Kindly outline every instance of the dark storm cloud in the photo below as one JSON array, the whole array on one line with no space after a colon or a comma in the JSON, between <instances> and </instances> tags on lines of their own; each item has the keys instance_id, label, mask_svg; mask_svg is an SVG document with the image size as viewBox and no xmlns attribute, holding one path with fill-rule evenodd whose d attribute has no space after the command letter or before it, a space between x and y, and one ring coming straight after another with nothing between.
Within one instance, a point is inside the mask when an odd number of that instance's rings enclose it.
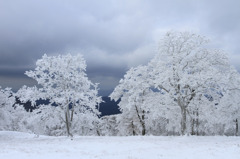
<instances>
[{"instance_id":1,"label":"dark storm cloud","mask_svg":"<svg viewBox=\"0 0 240 159\"><path fill-rule=\"evenodd\" d=\"M41 57L42 53L64 53L68 51L76 50L83 51L85 55L89 49L94 48L106 51L107 53L114 54L120 53L123 54L133 51L143 43L147 37L147 33L146 29L149 25L142 21L140 16L133 13L123 6L121 7L110 1L89 1L85 2L71 1L71 4L67 1L10 1L1 2L0 14L1 22L0 32L1 36L0 41L1 65L7 66L11 67L13 63L19 66L28 64L34 60Z\"/></svg>"},{"instance_id":2,"label":"dark storm cloud","mask_svg":"<svg viewBox=\"0 0 240 159\"><path fill-rule=\"evenodd\" d=\"M103 96L109 96L111 92L112 92L114 88L118 83L121 78L123 78L124 75L127 70L126 68L117 67L101 66L97 67L93 67L89 66L91 67L87 67L87 74L89 78L94 83L99 83L100 81L99 89L100 87L100 94Z\"/></svg>"},{"instance_id":3,"label":"dark storm cloud","mask_svg":"<svg viewBox=\"0 0 240 159\"><path fill-rule=\"evenodd\" d=\"M190 30L210 37L217 48L224 49L230 52L230 56L233 64L240 69L240 65L238 61L240 60L240 45L238 45L240 38L240 23L239 19L240 11L238 6L240 6L240 1L232 0L213 1L201 0L152 0L148 1L142 0L125 0L121 1L111 0L103 0L99 1L95 0L82 1L76 0L34 0L10 0L6 1L0 1L0 76L1 81L0 85L4 84L3 77L6 84L6 78L20 77L22 82L26 78L23 74L26 70L33 69L36 61L45 53L51 55L70 53L74 54L78 53L82 53L87 62L87 72L92 81L101 83L99 88L109 90L113 88L129 67L136 66L140 64L144 64L152 58L155 52L156 44L160 36L168 30Z\"/></svg>"},{"instance_id":4,"label":"dark storm cloud","mask_svg":"<svg viewBox=\"0 0 240 159\"><path fill-rule=\"evenodd\" d=\"M24 75L24 74L26 70L27 69L22 69L12 68L8 68L4 69L0 68L0 75L2 76L17 77L23 77L27 75Z\"/></svg>"},{"instance_id":5,"label":"dark storm cloud","mask_svg":"<svg viewBox=\"0 0 240 159\"><path fill-rule=\"evenodd\" d=\"M89 77L104 76L113 76L119 78L124 77L122 76L126 73L127 69L125 68L126 69L122 68L117 68L105 66L100 66L102 67L88 67L87 69L87 73Z\"/></svg>"},{"instance_id":6,"label":"dark storm cloud","mask_svg":"<svg viewBox=\"0 0 240 159\"><path fill-rule=\"evenodd\" d=\"M20 68L6 68L4 69L0 68L0 86L3 88L9 87L13 88L13 91L17 91L18 89L24 85L31 86L38 84L32 79L28 77L24 74L27 69Z\"/></svg>"}]
</instances>

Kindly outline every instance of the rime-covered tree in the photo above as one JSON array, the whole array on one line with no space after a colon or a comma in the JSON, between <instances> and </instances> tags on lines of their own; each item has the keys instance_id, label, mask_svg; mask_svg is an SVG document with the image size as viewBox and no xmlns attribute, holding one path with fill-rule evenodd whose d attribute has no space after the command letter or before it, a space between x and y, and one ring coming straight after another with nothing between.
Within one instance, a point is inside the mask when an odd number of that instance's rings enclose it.
<instances>
[{"instance_id":1,"label":"rime-covered tree","mask_svg":"<svg viewBox=\"0 0 240 159\"><path fill-rule=\"evenodd\" d=\"M194 108L196 105L196 101L204 100L213 102L221 97L222 86L227 82L225 78L228 72L229 68L228 58L226 56L222 51L208 49L205 45L208 41L204 37L187 32L169 32L160 40L158 52L148 65L150 72L154 85L162 94L166 98L166 102L172 102L180 108L181 120L181 134L183 135L189 132L191 113L197 113L198 109ZM201 104L197 102L197 106L206 106L206 102ZM191 109L194 112L190 112Z\"/></svg>"},{"instance_id":2,"label":"rime-covered tree","mask_svg":"<svg viewBox=\"0 0 240 159\"><path fill-rule=\"evenodd\" d=\"M37 60L35 70L31 71L27 71L25 74L30 77L36 80L40 87L38 90L36 87L30 88L24 87L18 92L21 100L25 101L27 100L31 100L31 97L33 97L35 102L37 98L50 100L50 104L55 104L60 107L64 114L64 120L66 127L68 136L72 136L71 128L73 124L74 117L75 115L79 115L82 113L95 114L95 118L99 112L96 107L101 101L101 99L98 95L98 91L97 84L93 84L87 77L86 73L86 64L84 58L80 54L73 56L69 54L65 55L53 56L48 56L45 54L41 59Z\"/></svg>"},{"instance_id":3,"label":"rime-covered tree","mask_svg":"<svg viewBox=\"0 0 240 159\"><path fill-rule=\"evenodd\" d=\"M146 132L146 113L148 112L145 101L147 97L151 92L150 88L150 84L148 81L148 71L146 66L138 66L138 67L130 69L124 76L124 78L120 80L119 84L114 90L110 96L110 97L116 101L121 98L121 100L119 104L120 109L122 113L117 119L119 123L120 124L118 125L123 127L119 130L127 131L125 130L130 130L130 132L126 134L135 135L140 134L145 136Z\"/></svg>"},{"instance_id":4,"label":"rime-covered tree","mask_svg":"<svg viewBox=\"0 0 240 159\"><path fill-rule=\"evenodd\" d=\"M240 75L238 71L235 68L231 67L229 71L229 73L227 77L228 78L228 82L225 83L224 91L222 92L223 96L221 99L221 100L218 105L219 105L218 114L219 114L218 119L218 123L219 123L224 126L226 130L225 131L224 133L228 135L234 135L238 136L239 134L239 130L240 110Z\"/></svg>"},{"instance_id":5,"label":"rime-covered tree","mask_svg":"<svg viewBox=\"0 0 240 159\"><path fill-rule=\"evenodd\" d=\"M12 130L12 122L14 117L13 112L14 114L14 110L13 106L15 102L15 99L12 92L10 88L8 88L2 89L0 85L0 130Z\"/></svg>"},{"instance_id":6,"label":"rime-covered tree","mask_svg":"<svg viewBox=\"0 0 240 159\"><path fill-rule=\"evenodd\" d=\"M169 32L160 41L158 51L154 58L146 65L137 67L129 70L110 96L114 100L121 98L119 105L122 111L121 118L125 126L128 125L129 130L135 127L141 128L143 135L146 130L156 133L157 129L151 130L155 125L164 125L165 130L159 129L160 131L175 134L177 133L182 135L187 134L199 135L200 134L211 134L213 129L224 123L219 120L220 110L229 110L233 113L233 107L236 113L239 108L236 103L237 98L230 103L231 97L238 97L237 89L228 92L232 87L237 88L236 77L240 75L235 71L235 77L230 75L232 71L227 57L223 51L210 49L206 45L208 42L205 37L187 32ZM235 122L238 122L237 116L238 112L234 117ZM227 105L232 108L226 108L226 101L229 101ZM156 121L160 119L163 121ZM237 125L236 123L236 129L238 129ZM236 82L233 84L228 84Z\"/></svg>"}]
</instances>

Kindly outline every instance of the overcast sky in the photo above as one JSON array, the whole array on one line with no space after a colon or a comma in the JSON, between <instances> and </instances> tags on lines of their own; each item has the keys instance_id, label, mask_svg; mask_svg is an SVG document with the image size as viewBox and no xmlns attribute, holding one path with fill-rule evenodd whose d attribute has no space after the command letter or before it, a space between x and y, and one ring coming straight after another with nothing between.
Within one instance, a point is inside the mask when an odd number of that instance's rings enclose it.
<instances>
[{"instance_id":1,"label":"overcast sky","mask_svg":"<svg viewBox=\"0 0 240 159\"><path fill-rule=\"evenodd\" d=\"M94 82L100 83L101 95L108 95L129 68L141 64L145 64L154 56L158 41L165 32L170 30L191 31L210 37L212 46L216 48L225 50L229 55L232 64L240 71L240 0L144 0L48 0L0 0L0 86L5 87L11 87L15 90L19 89L22 85L34 85L33 81L24 75L26 70L34 69L36 60L42 57L43 54L53 55L70 53L74 54L79 53L83 54L87 62L87 72L90 79Z\"/></svg>"}]
</instances>

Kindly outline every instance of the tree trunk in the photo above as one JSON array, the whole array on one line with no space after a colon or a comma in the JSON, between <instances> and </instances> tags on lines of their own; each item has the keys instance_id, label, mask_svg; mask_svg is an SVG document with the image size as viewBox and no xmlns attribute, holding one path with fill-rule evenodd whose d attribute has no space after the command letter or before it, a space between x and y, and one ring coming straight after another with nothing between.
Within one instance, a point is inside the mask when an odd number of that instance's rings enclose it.
<instances>
[{"instance_id":1,"label":"tree trunk","mask_svg":"<svg viewBox=\"0 0 240 159\"><path fill-rule=\"evenodd\" d=\"M195 113L197 113L196 124L196 135L199 136L199 112L197 108L197 112Z\"/></svg>"},{"instance_id":2,"label":"tree trunk","mask_svg":"<svg viewBox=\"0 0 240 159\"><path fill-rule=\"evenodd\" d=\"M142 134L143 136L146 135L146 131L145 120L145 111L143 109L142 113L143 111L142 118L142 122L141 122L143 130L142 128Z\"/></svg>"},{"instance_id":3,"label":"tree trunk","mask_svg":"<svg viewBox=\"0 0 240 159\"><path fill-rule=\"evenodd\" d=\"M72 124L73 119L74 111L72 108L71 113L71 120L70 120Z\"/></svg>"},{"instance_id":4,"label":"tree trunk","mask_svg":"<svg viewBox=\"0 0 240 159\"><path fill-rule=\"evenodd\" d=\"M135 129L134 131L134 127L133 120L131 123L133 136L137 135L136 134Z\"/></svg>"},{"instance_id":5,"label":"tree trunk","mask_svg":"<svg viewBox=\"0 0 240 159\"><path fill-rule=\"evenodd\" d=\"M195 124L196 126L195 122L196 122L194 118L193 118L191 122L191 135L195 135L196 134L195 131Z\"/></svg>"},{"instance_id":6,"label":"tree trunk","mask_svg":"<svg viewBox=\"0 0 240 159\"><path fill-rule=\"evenodd\" d=\"M192 112L191 125L191 135L195 135L195 111Z\"/></svg>"},{"instance_id":7,"label":"tree trunk","mask_svg":"<svg viewBox=\"0 0 240 159\"><path fill-rule=\"evenodd\" d=\"M238 119L235 120L236 127L235 136L238 136Z\"/></svg>"},{"instance_id":8,"label":"tree trunk","mask_svg":"<svg viewBox=\"0 0 240 159\"><path fill-rule=\"evenodd\" d=\"M182 117L181 122L181 135L185 135L186 133L186 107L182 106L181 107L181 113Z\"/></svg>"},{"instance_id":9,"label":"tree trunk","mask_svg":"<svg viewBox=\"0 0 240 159\"><path fill-rule=\"evenodd\" d=\"M71 133L71 129L70 131L71 127L71 121L70 117L69 106L67 106L67 109L65 113L65 118L67 133L67 135L72 137L73 135Z\"/></svg>"},{"instance_id":10,"label":"tree trunk","mask_svg":"<svg viewBox=\"0 0 240 159\"><path fill-rule=\"evenodd\" d=\"M199 114L198 109L195 110L197 111L193 111L193 115L192 113L193 117L191 121L191 135L197 135L198 137L199 133L198 130L199 132L199 118L198 120Z\"/></svg>"},{"instance_id":11,"label":"tree trunk","mask_svg":"<svg viewBox=\"0 0 240 159\"><path fill-rule=\"evenodd\" d=\"M142 135L144 136L146 134L145 121L145 112L143 109L142 114L143 112L142 117L140 116L137 106L135 105L136 112L139 119L140 123L142 127Z\"/></svg>"}]
</instances>

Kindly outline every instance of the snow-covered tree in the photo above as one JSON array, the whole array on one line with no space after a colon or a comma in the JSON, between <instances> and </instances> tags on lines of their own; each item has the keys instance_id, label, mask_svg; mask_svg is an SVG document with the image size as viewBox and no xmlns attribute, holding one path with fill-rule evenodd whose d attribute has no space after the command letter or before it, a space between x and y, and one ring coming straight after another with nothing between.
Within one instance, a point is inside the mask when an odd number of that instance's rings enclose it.
<instances>
[{"instance_id":1,"label":"snow-covered tree","mask_svg":"<svg viewBox=\"0 0 240 159\"><path fill-rule=\"evenodd\" d=\"M218 115L219 113L218 123L222 125L225 129L223 133L227 135L239 135L239 130L240 110L240 75L236 69L232 67L231 66L229 73L227 77L229 82L225 83L225 88L223 92L222 91L223 96L222 96L221 100L218 105Z\"/></svg>"},{"instance_id":2,"label":"snow-covered tree","mask_svg":"<svg viewBox=\"0 0 240 159\"><path fill-rule=\"evenodd\" d=\"M39 91L39 90L36 86L30 87L29 87L25 85L23 86L18 90L16 94L15 94L18 99L23 103L25 103L30 102L32 106L36 106L36 101L40 99L44 99L45 97L45 92L43 92Z\"/></svg>"},{"instance_id":3,"label":"snow-covered tree","mask_svg":"<svg viewBox=\"0 0 240 159\"><path fill-rule=\"evenodd\" d=\"M119 117L119 114L115 115L110 115L101 117L101 121L100 130L101 136L115 136L120 135L118 128L119 123L118 125L117 120L116 118Z\"/></svg>"},{"instance_id":4,"label":"snow-covered tree","mask_svg":"<svg viewBox=\"0 0 240 159\"><path fill-rule=\"evenodd\" d=\"M148 107L146 107L146 105L145 101L148 96L152 92L150 88L151 85L148 81L148 71L146 66L138 66L138 67L130 69L126 74L123 79L120 80L119 84L114 90L110 96L110 97L116 101L120 98L121 98L121 100L119 104L120 110L122 113L117 119L119 123L119 129L126 133L126 129L131 131L127 134L134 135L140 134L145 136L146 132L146 116L148 111Z\"/></svg>"},{"instance_id":5,"label":"snow-covered tree","mask_svg":"<svg viewBox=\"0 0 240 159\"><path fill-rule=\"evenodd\" d=\"M53 56L48 56L45 54L42 58L37 61L35 70L31 71L27 71L25 74L30 77L36 80L40 88L37 89L36 87L31 88L23 87L20 91L19 89L18 95L22 101L30 100L34 102L37 99L41 99L50 100L50 105L55 104L62 109L64 115L63 119L65 123L68 135L72 136L71 128L73 124L74 117L76 115L82 115L78 112L84 113L88 113L99 114L99 110L95 107L101 102L101 98L98 95L98 91L97 84L93 84L87 77L86 72L86 64L81 54L74 56L69 54L65 55Z\"/></svg>"},{"instance_id":6,"label":"snow-covered tree","mask_svg":"<svg viewBox=\"0 0 240 159\"><path fill-rule=\"evenodd\" d=\"M220 93L222 90L222 84L226 82L225 76L228 71L229 67L228 59L225 54L221 51L208 49L204 45L208 42L205 38L201 36L187 32L169 32L163 38L160 42L158 52L148 65L152 71L150 71L153 82L155 87L159 89L167 98L167 102L174 102L180 108L181 118L181 134L189 133L189 125L190 116L188 116L190 108L196 106L192 103L196 100L198 101L200 98L207 98L210 100L216 100L220 98Z\"/></svg>"},{"instance_id":7,"label":"snow-covered tree","mask_svg":"<svg viewBox=\"0 0 240 159\"><path fill-rule=\"evenodd\" d=\"M143 136L147 130L149 133L156 134L158 130L163 134L187 134L198 135L211 134L223 132L223 130L216 130L217 126L226 128L223 123L224 120L220 120L220 115L223 110L229 110L228 114L234 116L230 121L235 121L236 133L238 130L238 124L239 108L238 104L239 79L239 73L232 71L227 57L224 52L219 50L209 49L206 45L208 41L205 37L187 32L169 32L161 39L158 51L154 58L146 65L130 69L110 96L114 100L121 98L119 105L122 112L117 119L120 127L125 127L132 135L140 130ZM234 96L234 100L230 99Z\"/></svg>"},{"instance_id":8,"label":"snow-covered tree","mask_svg":"<svg viewBox=\"0 0 240 159\"><path fill-rule=\"evenodd\" d=\"M23 122L27 117L29 114L22 105L17 104L16 99L16 94L9 88L1 89L1 86L0 89L0 130L17 131L27 131L27 128L28 126L26 122Z\"/></svg>"},{"instance_id":9,"label":"snow-covered tree","mask_svg":"<svg viewBox=\"0 0 240 159\"><path fill-rule=\"evenodd\" d=\"M2 89L0 86L0 130L11 130L12 128L12 121L14 116L13 115L14 108L13 106L15 102L15 97L14 99L13 93L10 88L8 88Z\"/></svg>"}]
</instances>

